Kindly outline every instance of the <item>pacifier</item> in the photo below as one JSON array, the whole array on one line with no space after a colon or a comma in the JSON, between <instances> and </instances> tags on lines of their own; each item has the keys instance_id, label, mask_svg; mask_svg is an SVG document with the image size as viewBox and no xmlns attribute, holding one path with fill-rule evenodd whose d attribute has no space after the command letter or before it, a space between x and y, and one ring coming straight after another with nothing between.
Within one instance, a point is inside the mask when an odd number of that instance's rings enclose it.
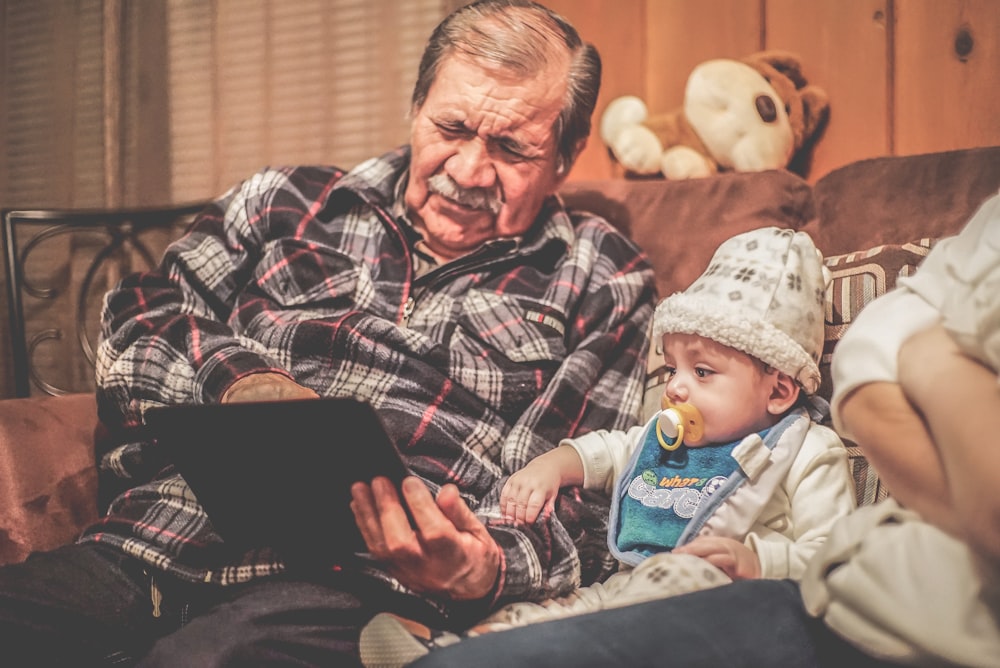
<instances>
[{"instance_id":1,"label":"pacifier","mask_svg":"<svg viewBox=\"0 0 1000 668\"><path fill-rule=\"evenodd\" d=\"M657 416L655 425L657 438L662 448L668 451L673 451L680 447L686 436L692 441L697 441L701 439L704 433L703 419L699 411L692 405L687 403L675 404L664 395L661 399L661 410Z\"/></svg>"}]
</instances>

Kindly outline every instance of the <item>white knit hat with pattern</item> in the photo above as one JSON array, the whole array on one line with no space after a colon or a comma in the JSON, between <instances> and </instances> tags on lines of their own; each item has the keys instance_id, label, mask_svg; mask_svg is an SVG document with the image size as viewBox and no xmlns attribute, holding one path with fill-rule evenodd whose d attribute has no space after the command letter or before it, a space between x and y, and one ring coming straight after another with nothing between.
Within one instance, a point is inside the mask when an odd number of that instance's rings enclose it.
<instances>
[{"instance_id":1,"label":"white knit hat with pattern","mask_svg":"<svg viewBox=\"0 0 1000 668\"><path fill-rule=\"evenodd\" d=\"M682 293L675 293L660 302L654 316L654 335L657 343L664 333L682 333L699 335L744 352L795 379L809 395L814 393L821 383L818 365L824 342L824 297L830 275L817 248L807 233L769 226L737 235L721 244L704 273Z\"/></svg>"}]
</instances>

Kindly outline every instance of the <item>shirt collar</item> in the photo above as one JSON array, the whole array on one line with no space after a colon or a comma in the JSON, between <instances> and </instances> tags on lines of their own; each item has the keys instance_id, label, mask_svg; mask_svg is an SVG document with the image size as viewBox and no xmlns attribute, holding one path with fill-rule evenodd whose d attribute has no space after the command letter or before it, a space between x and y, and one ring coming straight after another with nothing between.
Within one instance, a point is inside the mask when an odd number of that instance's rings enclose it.
<instances>
[{"instance_id":1,"label":"shirt collar","mask_svg":"<svg viewBox=\"0 0 1000 668\"><path fill-rule=\"evenodd\" d=\"M405 192L409 174L409 168L403 170L395 184L391 213L394 219L398 221L414 253L414 273L417 278L438 267L438 262L434 256L428 252L426 242L422 235L413 225L409 218L405 203Z\"/></svg>"}]
</instances>

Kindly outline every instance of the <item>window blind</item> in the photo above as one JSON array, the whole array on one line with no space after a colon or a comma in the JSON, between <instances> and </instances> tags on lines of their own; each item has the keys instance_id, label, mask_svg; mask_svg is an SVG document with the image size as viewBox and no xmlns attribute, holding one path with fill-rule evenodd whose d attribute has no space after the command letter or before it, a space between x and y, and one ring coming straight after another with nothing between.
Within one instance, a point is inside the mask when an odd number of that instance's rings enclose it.
<instances>
[{"instance_id":1,"label":"window blind","mask_svg":"<svg viewBox=\"0 0 1000 668\"><path fill-rule=\"evenodd\" d=\"M0 207L98 206L104 201L104 177L102 0L42 0L24 1L8 0L2 3L4 87L3 117L0 122L3 126L3 186L0 190Z\"/></svg>"},{"instance_id":2,"label":"window blind","mask_svg":"<svg viewBox=\"0 0 1000 668\"><path fill-rule=\"evenodd\" d=\"M186 201L215 196L263 166L298 163L330 163L347 168L407 140L409 96L426 39L446 12L462 3L451 0L152 0L145 4L108 0L2 0L4 96L0 136L5 139L0 174L0 200L3 206L99 206L120 203L135 205ZM106 55L111 54L122 64L121 79L107 82ZM123 114L117 136L106 136L105 119L112 110ZM122 11L120 31L110 35L104 31L108 11ZM164 61L144 57L163 39L166 43ZM116 165L124 165L124 174L108 175ZM109 100L121 102L122 109L108 110ZM148 19L163 14L165 27ZM109 181L116 184L116 193L104 192ZM168 108L161 133L162 105Z\"/></svg>"},{"instance_id":3,"label":"window blind","mask_svg":"<svg viewBox=\"0 0 1000 668\"><path fill-rule=\"evenodd\" d=\"M408 140L408 101L426 39L452 3L441 0L167 0L170 105L171 201L184 201L216 196L265 165L324 163L347 168Z\"/></svg>"}]
</instances>

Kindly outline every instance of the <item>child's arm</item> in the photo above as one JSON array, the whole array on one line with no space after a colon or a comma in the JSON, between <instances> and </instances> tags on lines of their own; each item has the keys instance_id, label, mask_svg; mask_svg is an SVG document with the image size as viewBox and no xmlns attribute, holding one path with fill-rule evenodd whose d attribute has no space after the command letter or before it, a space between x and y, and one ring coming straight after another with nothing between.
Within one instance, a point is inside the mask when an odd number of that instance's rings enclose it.
<instances>
[{"instance_id":1,"label":"child's arm","mask_svg":"<svg viewBox=\"0 0 1000 668\"><path fill-rule=\"evenodd\" d=\"M840 421L850 432L854 441L861 447L867 459L894 498L901 504L917 512L929 522L951 533L956 533L956 524L938 451L922 419L897 382L875 382L859 386L844 397L840 405Z\"/></svg>"},{"instance_id":2,"label":"child's arm","mask_svg":"<svg viewBox=\"0 0 1000 668\"><path fill-rule=\"evenodd\" d=\"M523 468L513 473L505 484L501 493L500 504L505 519L512 522L533 523L540 513L547 517L554 509L555 500L561 487L584 484L584 470L582 461L576 449L568 445L560 445L528 462Z\"/></svg>"},{"instance_id":3,"label":"child's arm","mask_svg":"<svg viewBox=\"0 0 1000 668\"><path fill-rule=\"evenodd\" d=\"M920 414L934 444L944 479L944 492L927 501L928 505L933 502L950 510L952 522L944 528L953 532L980 556L1000 565L1000 495L991 492L1000 489L1000 449L994 446L1000 430L1000 391L996 372L963 353L942 326L934 326L910 338L900 350L899 361L900 384L906 396ZM892 443L869 443L867 448L873 452L893 448ZM905 451L895 456L905 456Z\"/></svg>"},{"instance_id":4,"label":"child's arm","mask_svg":"<svg viewBox=\"0 0 1000 668\"><path fill-rule=\"evenodd\" d=\"M760 578L791 578L797 580L803 576L808 562L830 534L834 523L855 509L854 488L847 462L847 452L835 431L813 424L778 493L744 539L701 536L673 551L704 557L733 579Z\"/></svg>"}]
</instances>

